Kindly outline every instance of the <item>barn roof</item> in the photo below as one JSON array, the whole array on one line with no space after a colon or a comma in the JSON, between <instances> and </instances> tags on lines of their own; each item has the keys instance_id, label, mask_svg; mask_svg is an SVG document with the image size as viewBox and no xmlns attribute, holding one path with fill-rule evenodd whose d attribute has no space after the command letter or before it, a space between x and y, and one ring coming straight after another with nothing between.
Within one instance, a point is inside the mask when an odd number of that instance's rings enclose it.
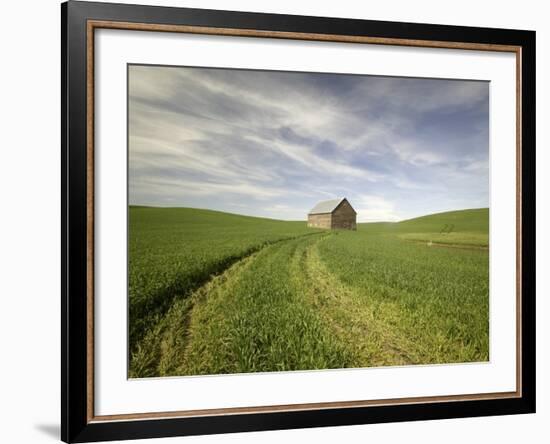
<instances>
[{"instance_id":1,"label":"barn roof","mask_svg":"<svg viewBox=\"0 0 550 444\"><path fill-rule=\"evenodd\" d=\"M322 201L316 204L313 209L312 208L308 214L321 214L332 213L340 204L344 200L347 198L339 198L330 200Z\"/></svg>"}]
</instances>

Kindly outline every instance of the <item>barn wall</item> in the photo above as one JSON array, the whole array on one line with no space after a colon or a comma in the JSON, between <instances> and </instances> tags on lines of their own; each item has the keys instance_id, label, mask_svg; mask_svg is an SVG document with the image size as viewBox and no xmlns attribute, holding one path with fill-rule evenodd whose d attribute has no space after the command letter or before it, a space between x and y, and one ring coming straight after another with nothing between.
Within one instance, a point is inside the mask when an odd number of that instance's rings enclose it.
<instances>
[{"instance_id":1,"label":"barn wall","mask_svg":"<svg viewBox=\"0 0 550 444\"><path fill-rule=\"evenodd\" d=\"M308 215L308 227L322 228L329 229L331 228L331 222L332 218L330 213L325 213L327 214L320 214Z\"/></svg>"},{"instance_id":2,"label":"barn wall","mask_svg":"<svg viewBox=\"0 0 550 444\"><path fill-rule=\"evenodd\" d=\"M331 228L336 229L345 229L356 230L356 213L348 202L344 201L343 203L338 206L332 214L332 221Z\"/></svg>"}]
</instances>

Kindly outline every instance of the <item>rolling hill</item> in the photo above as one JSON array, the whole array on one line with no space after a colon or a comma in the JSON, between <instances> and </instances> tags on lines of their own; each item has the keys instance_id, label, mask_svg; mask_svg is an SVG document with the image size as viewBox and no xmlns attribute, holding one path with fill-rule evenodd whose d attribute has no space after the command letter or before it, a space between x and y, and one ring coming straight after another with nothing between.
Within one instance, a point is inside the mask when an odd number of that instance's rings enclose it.
<instances>
[{"instance_id":1,"label":"rolling hill","mask_svg":"<svg viewBox=\"0 0 550 444\"><path fill-rule=\"evenodd\" d=\"M129 277L130 377L166 376L288 370L486 361L488 357L488 209L467 210L430 215L397 223L360 224L357 231L326 231L307 227L305 222L279 221L198 209L129 207Z\"/></svg>"}]
</instances>

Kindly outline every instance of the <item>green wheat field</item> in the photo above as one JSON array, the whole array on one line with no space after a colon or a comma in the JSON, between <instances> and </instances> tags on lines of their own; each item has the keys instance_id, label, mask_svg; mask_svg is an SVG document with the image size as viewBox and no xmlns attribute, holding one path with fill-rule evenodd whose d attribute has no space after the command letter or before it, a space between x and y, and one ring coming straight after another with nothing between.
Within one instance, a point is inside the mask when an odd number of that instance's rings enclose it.
<instances>
[{"instance_id":1,"label":"green wheat field","mask_svg":"<svg viewBox=\"0 0 550 444\"><path fill-rule=\"evenodd\" d=\"M489 357L489 209L464 210L430 215L397 223L358 223L358 231L330 231L307 228L305 221L293 222L243 216L207 210L131 206L129 212L129 374L130 378L365 367L488 361Z\"/></svg>"}]
</instances>

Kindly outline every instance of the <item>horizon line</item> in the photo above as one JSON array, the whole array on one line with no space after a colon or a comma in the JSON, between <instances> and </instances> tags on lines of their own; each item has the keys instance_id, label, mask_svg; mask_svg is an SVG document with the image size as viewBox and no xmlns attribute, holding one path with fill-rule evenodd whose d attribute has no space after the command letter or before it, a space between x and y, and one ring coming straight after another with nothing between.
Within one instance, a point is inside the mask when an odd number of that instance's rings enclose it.
<instances>
[{"instance_id":1,"label":"horizon line","mask_svg":"<svg viewBox=\"0 0 550 444\"><path fill-rule=\"evenodd\" d=\"M237 213L208 208L203 208L183 206L164 206L140 204L128 204L128 208L135 207L165 209L186 209L217 212L221 213L238 216L263 219L286 222L307 222L307 217L304 219L294 219L290 220L284 219L277 219L269 217ZM476 207L472 208L464 208L453 210L446 210L433 213L428 213L413 217L396 221L383 220L366 222L357 222L357 224L386 223L399 223L408 221L428 216L438 215L446 213L465 211L482 210L489 210L489 207Z\"/></svg>"}]
</instances>

